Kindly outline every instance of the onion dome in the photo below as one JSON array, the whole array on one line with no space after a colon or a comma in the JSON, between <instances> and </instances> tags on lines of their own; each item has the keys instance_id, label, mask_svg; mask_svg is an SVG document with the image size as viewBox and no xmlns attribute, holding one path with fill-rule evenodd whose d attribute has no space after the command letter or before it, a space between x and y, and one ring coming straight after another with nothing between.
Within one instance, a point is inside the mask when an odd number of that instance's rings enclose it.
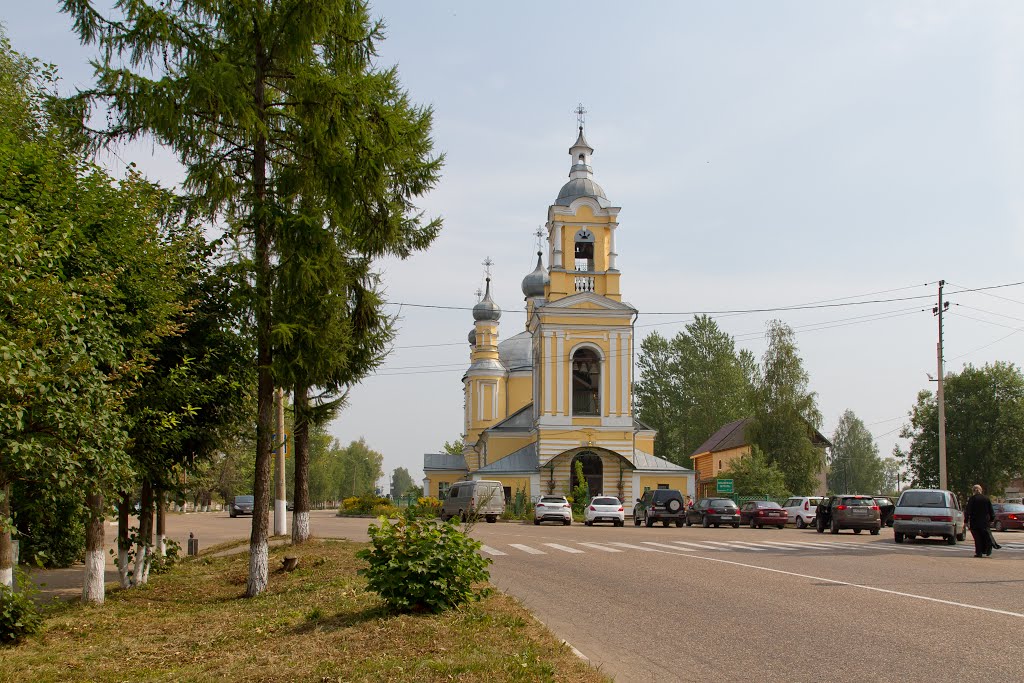
<instances>
[{"instance_id":1,"label":"onion dome","mask_svg":"<svg viewBox=\"0 0 1024 683\"><path fill-rule=\"evenodd\" d=\"M490 278L486 278L486 289L484 297L481 301L474 306L473 311L474 320L479 321L498 321L501 316L501 308L491 299L490 292Z\"/></svg>"},{"instance_id":2,"label":"onion dome","mask_svg":"<svg viewBox=\"0 0 1024 683\"><path fill-rule=\"evenodd\" d=\"M561 189L554 203L555 205L568 206L577 198L586 196L595 199L602 208L610 207L610 203L601 187L593 179L593 169L589 164L591 155L594 151L585 140L581 125L577 140L569 151L573 164L570 169L569 180Z\"/></svg>"},{"instance_id":3,"label":"onion dome","mask_svg":"<svg viewBox=\"0 0 1024 683\"><path fill-rule=\"evenodd\" d=\"M523 278L522 285L522 291L526 297L540 297L544 296L545 288L550 283L550 278L543 266L542 261L542 252L537 251L538 259L536 269Z\"/></svg>"},{"instance_id":4,"label":"onion dome","mask_svg":"<svg viewBox=\"0 0 1024 683\"><path fill-rule=\"evenodd\" d=\"M471 347L476 345L476 331L475 327L469 331L468 336L468 341Z\"/></svg>"}]
</instances>

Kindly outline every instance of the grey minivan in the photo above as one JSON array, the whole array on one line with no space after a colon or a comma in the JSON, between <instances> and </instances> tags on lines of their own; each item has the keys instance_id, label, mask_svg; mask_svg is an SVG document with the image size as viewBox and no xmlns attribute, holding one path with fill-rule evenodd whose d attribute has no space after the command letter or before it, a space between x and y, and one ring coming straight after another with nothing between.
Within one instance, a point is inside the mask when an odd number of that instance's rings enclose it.
<instances>
[{"instance_id":1,"label":"grey minivan","mask_svg":"<svg viewBox=\"0 0 1024 683\"><path fill-rule=\"evenodd\" d=\"M471 517L484 517L488 523L494 523L505 510L505 501L503 487L500 481L477 480L457 482L452 484L442 505L441 518L445 521L454 517L458 517L464 521L468 521Z\"/></svg>"},{"instance_id":2,"label":"grey minivan","mask_svg":"<svg viewBox=\"0 0 1024 683\"><path fill-rule=\"evenodd\" d=\"M930 489L909 489L902 492L896 504L893 515L894 539L896 543L903 543L904 539L912 540L918 536L925 538L932 536L945 538L949 545L955 545L957 541L965 541L966 535L963 511L955 494L948 490Z\"/></svg>"}]
</instances>

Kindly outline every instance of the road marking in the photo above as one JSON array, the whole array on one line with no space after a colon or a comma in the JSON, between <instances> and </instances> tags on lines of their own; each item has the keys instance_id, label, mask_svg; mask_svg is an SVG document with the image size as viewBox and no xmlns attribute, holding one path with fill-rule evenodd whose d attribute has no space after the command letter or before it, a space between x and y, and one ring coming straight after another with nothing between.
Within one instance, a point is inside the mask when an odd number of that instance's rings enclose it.
<instances>
[{"instance_id":1,"label":"road marking","mask_svg":"<svg viewBox=\"0 0 1024 683\"><path fill-rule=\"evenodd\" d=\"M826 549L835 549L843 546L838 543L820 543L794 542L784 543L776 541L765 541L765 543L780 549L791 550Z\"/></svg>"},{"instance_id":2,"label":"road marking","mask_svg":"<svg viewBox=\"0 0 1024 683\"><path fill-rule=\"evenodd\" d=\"M585 542L581 542L580 545L586 546L593 549L600 550L605 552L616 553L623 552L620 550L615 548L611 548L601 545L594 543Z\"/></svg>"},{"instance_id":3,"label":"road marking","mask_svg":"<svg viewBox=\"0 0 1024 683\"><path fill-rule=\"evenodd\" d=\"M518 544L508 544L512 547L520 550L525 552L529 554L541 555L546 554L545 552L531 547L526 545Z\"/></svg>"},{"instance_id":4,"label":"road marking","mask_svg":"<svg viewBox=\"0 0 1024 683\"><path fill-rule=\"evenodd\" d=\"M854 583L810 575L719 558L695 555L678 554L681 557L692 559L702 560L801 578L891 595L951 606L1009 616L1024 619L1024 613L1015 612L948 600L861 584ZM677 554L666 551L656 551L668 554Z\"/></svg>"},{"instance_id":5,"label":"road marking","mask_svg":"<svg viewBox=\"0 0 1024 683\"><path fill-rule=\"evenodd\" d=\"M762 545L740 541L736 541L731 544L741 550L749 550L757 552L775 549Z\"/></svg>"},{"instance_id":6,"label":"road marking","mask_svg":"<svg viewBox=\"0 0 1024 683\"><path fill-rule=\"evenodd\" d=\"M486 545L481 545L481 551L490 555L495 556L505 556L508 554L506 553Z\"/></svg>"},{"instance_id":7,"label":"road marking","mask_svg":"<svg viewBox=\"0 0 1024 683\"><path fill-rule=\"evenodd\" d=\"M675 546L667 544L649 541L643 541L644 544L664 548L666 548L677 551L680 550L691 552L696 552L696 549L692 548L682 548Z\"/></svg>"},{"instance_id":8,"label":"road marking","mask_svg":"<svg viewBox=\"0 0 1024 683\"><path fill-rule=\"evenodd\" d=\"M698 548L709 550L723 550L728 551L728 549L724 549L719 547L697 543L681 541L674 541L674 543L687 546L692 546Z\"/></svg>"},{"instance_id":9,"label":"road marking","mask_svg":"<svg viewBox=\"0 0 1024 683\"><path fill-rule=\"evenodd\" d=\"M744 547L736 544L742 542L732 542L710 541L710 540L705 543L710 543L720 547L715 549L724 550L748 550L751 548Z\"/></svg>"},{"instance_id":10,"label":"road marking","mask_svg":"<svg viewBox=\"0 0 1024 683\"><path fill-rule=\"evenodd\" d=\"M544 545L567 553L580 554L584 553L584 551L573 548L566 546L554 543L545 543Z\"/></svg>"},{"instance_id":11,"label":"road marking","mask_svg":"<svg viewBox=\"0 0 1024 683\"><path fill-rule=\"evenodd\" d=\"M610 542L611 545L632 549L648 552L657 552L656 550L651 548L647 548L640 546L622 542Z\"/></svg>"}]
</instances>

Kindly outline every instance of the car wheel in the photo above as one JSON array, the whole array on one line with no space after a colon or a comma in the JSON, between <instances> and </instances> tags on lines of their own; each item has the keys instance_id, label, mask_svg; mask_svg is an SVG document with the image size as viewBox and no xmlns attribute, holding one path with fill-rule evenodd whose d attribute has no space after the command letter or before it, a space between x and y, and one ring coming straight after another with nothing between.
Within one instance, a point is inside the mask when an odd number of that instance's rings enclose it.
<instances>
[{"instance_id":1,"label":"car wheel","mask_svg":"<svg viewBox=\"0 0 1024 683\"><path fill-rule=\"evenodd\" d=\"M710 527L710 523L706 515L705 517L702 517L702 527L704 528L708 528Z\"/></svg>"},{"instance_id":2,"label":"car wheel","mask_svg":"<svg viewBox=\"0 0 1024 683\"><path fill-rule=\"evenodd\" d=\"M967 532L966 527L963 531L956 535L957 540L961 542L965 541Z\"/></svg>"},{"instance_id":3,"label":"car wheel","mask_svg":"<svg viewBox=\"0 0 1024 683\"><path fill-rule=\"evenodd\" d=\"M824 532L823 522L819 519L817 520L816 521L816 531L820 534Z\"/></svg>"},{"instance_id":4,"label":"car wheel","mask_svg":"<svg viewBox=\"0 0 1024 683\"><path fill-rule=\"evenodd\" d=\"M956 545L957 541L956 534L954 533L946 537L947 544L950 545Z\"/></svg>"},{"instance_id":5,"label":"car wheel","mask_svg":"<svg viewBox=\"0 0 1024 683\"><path fill-rule=\"evenodd\" d=\"M840 530L837 520L833 519L830 526L830 532L833 534L838 534Z\"/></svg>"},{"instance_id":6,"label":"car wheel","mask_svg":"<svg viewBox=\"0 0 1024 683\"><path fill-rule=\"evenodd\" d=\"M780 529L780 530L785 528L785 525L777 525L777 528Z\"/></svg>"},{"instance_id":7,"label":"car wheel","mask_svg":"<svg viewBox=\"0 0 1024 683\"><path fill-rule=\"evenodd\" d=\"M641 523L641 520L635 510L634 513L634 518L633 516L634 524L635 526L639 527Z\"/></svg>"},{"instance_id":8,"label":"car wheel","mask_svg":"<svg viewBox=\"0 0 1024 683\"><path fill-rule=\"evenodd\" d=\"M624 521L620 520L615 522L615 526L619 527L623 527L624 525Z\"/></svg>"},{"instance_id":9,"label":"car wheel","mask_svg":"<svg viewBox=\"0 0 1024 683\"><path fill-rule=\"evenodd\" d=\"M721 526L717 523L713 524L714 528L718 528Z\"/></svg>"},{"instance_id":10,"label":"car wheel","mask_svg":"<svg viewBox=\"0 0 1024 683\"><path fill-rule=\"evenodd\" d=\"M916 534L906 534L905 537L908 540L912 541L916 539Z\"/></svg>"},{"instance_id":11,"label":"car wheel","mask_svg":"<svg viewBox=\"0 0 1024 683\"><path fill-rule=\"evenodd\" d=\"M563 523L563 525L568 526L572 524L572 519L566 519Z\"/></svg>"},{"instance_id":12,"label":"car wheel","mask_svg":"<svg viewBox=\"0 0 1024 683\"><path fill-rule=\"evenodd\" d=\"M683 525L683 520L679 519L678 518L675 522L677 528L681 528Z\"/></svg>"},{"instance_id":13,"label":"car wheel","mask_svg":"<svg viewBox=\"0 0 1024 683\"><path fill-rule=\"evenodd\" d=\"M895 543L900 544L902 544L904 540L904 534L900 532L894 532L894 539Z\"/></svg>"},{"instance_id":14,"label":"car wheel","mask_svg":"<svg viewBox=\"0 0 1024 683\"><path fill-rule=\"evenodd\" d=\"M667 502L666 505L670 512L677 513L681 509L682 505L682 500L672 499Z\"/></svg>"},{"instance_id":15,"label":"car wheel","mask_svg":"<svg viewBox=\"0 0 1024 683\"><path fill-rule=\"evenodd\" d=\"M540 525L540 520L535 518L534 523L536 525Z\"/></svg>"},{"instance_id":16,"label":"car wheel","mask_svg":"<svg viewBox=\"0 0 1024 683\"><path fill-rule=\"evenodd\" d=\"M739 526L740 526L738 522L732 524L732 527L735 529L739 528Z\"/></svg>"},{"instance_id":17,"label":"car wheel","mask_svg":"<svg viewBox=\"0 0 1024 683\"><path fill-rule=\"evenodd\" d=\"M692 524L692 523L688 516L687 516L684 523L686 527L690 527Z\"/></svg>"},{"instance_id":18,"label":"car wheel","mask_svg":"<svg viewBox=\"0 0 1024 683\"><path fill-rule=\"evenodd\" d=\"M644 522L645 526L649 528L654 526L654 522L656 520L650 519L649 515L645 515Z\"/></svg>"},{"instance_id":19,"label":"car wheel","mask_svg":"<svg viewBox=\"0 0 1024 683\"><path fill-rule=\"evenodd\" d=\"M488 515L486 518L486 522L489 523L496 523L497 519L497 515Z\"/></svg>"},{"instance_id":20,"label":"car wheel","mask_svg":"<svg viewBox=\"0 0 1024 683\"><path fill-rule=\"evenodd\" d=\"M858 529L860 528L856 529L853 529L854 533L859 535L862 531L862 529Z\"/></svg>"},{"instance_id":21,"label":"car wheel","mask_svg":"<svg viewBox=\"0 0 1024 683\"><path fill-rule=\"evenodd\" d=\"M458 515L460 519L463 523L467 522L467 515L465 511L464 510L460 510L458 514Z\"/></svg>"},{"instance_id":22,"label":"car wheel","mask_svg":"<svg viewBox=\"0 0 1024 683\"><path fill-rule=\"evenodd\" d=\"M236 518L236 514L233 512L229 512L229 517L232 518Z\"/></svg>"},{"instance_id":23,"label":"car wheel","mask_svg":"<svg viewBox=\"0 0 1024 683\"><path fill-rule=\"evenodd\" d=\"M796 526L798 529L802 529L806 528L807 525L803 518L798 516L796 522Z\"/></svg>"},{"instance_id":24,"label":"car wheel","mask_svg":"<svg viewBox=\"0 0 1024 683\"><path fill-rule=\"evenodd\" d=\"M871 530L870 531L871 535L876 535L876 536L880 534L880 529L873 529Z\"/></svg>"},{"instance_id":25,"label":"car wheel","mask_svg":"<svg viewBox=\"0 0 1024 683\"><path fill-rule=\"evenodd\" d=\"M668 527L670 526L671 522L670 520L663 520L663 526L667 528Z\"/></svg>"},{"instance_id":26,"label":"car wheel","mask_svg":"<svg viewBox=\"0 0 1024 683\"><path fill-rule=\"evenodd\" d=\"M993 528L995 532L996 531L1000 532L1004 531L1004 528L1002 523L1001 520L997 520L994 524Z\"/></svg>"},{"instance_id":27,"label":"car wheel","mask_svg":"<svg viewBox=\"0 0 1024 683\"><path fill-rule=\"evenodd\" d=\"M751 529L753 529L757 528L757 524L755 519L752 517L749 521L749 525Z\"/></svg>"},{"instance_id":28,"label":"car wheel","mask_svg":"<svg viewBox=\"0 0 1024 683\"><path fill-rule=\"evenodd\" d=\"M584 522L586 527L587 525L588 527L593 526L593 522L588 520L587 520Z\"/></svg>"}]
</instances>

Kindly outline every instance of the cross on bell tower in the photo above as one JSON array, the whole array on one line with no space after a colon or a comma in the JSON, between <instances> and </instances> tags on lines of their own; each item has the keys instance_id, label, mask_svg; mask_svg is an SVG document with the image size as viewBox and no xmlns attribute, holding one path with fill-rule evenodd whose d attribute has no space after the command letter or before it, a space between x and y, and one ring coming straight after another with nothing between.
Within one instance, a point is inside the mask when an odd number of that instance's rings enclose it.
<instances>
[{"instance_id":1,"label":"cross on bell tower","mask_svg":"<svg viewBox=\"0 0 1024 683\"><path fill-rule=\"evenodd\" d=\"M574 112L577 116L577 121L579 129L582 133L585 123L585 117L588 112L580 102Z\"/></svg>"}]
</instances>

